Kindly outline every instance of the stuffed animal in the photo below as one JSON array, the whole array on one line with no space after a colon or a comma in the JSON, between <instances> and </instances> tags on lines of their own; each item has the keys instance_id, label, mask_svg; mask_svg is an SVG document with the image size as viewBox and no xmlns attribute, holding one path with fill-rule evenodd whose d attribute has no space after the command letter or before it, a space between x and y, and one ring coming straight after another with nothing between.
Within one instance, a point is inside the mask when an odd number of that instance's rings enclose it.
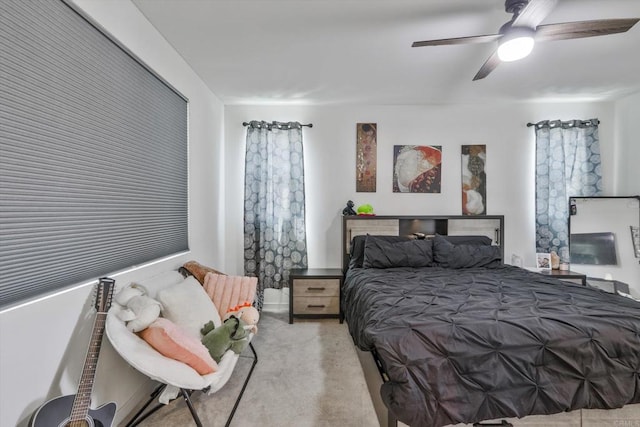
<instances>
[{"instance_id":1,"label":"stuffed animal","mask_svg":"<svg viewBox=\"0 0 640 427\"><path fill-rule=\"evenodd\" d=\"M134 283L120 290L113 299L123 308L117 314L118 318L125 322L127 329L133 332L138 332L146 328L159 317L162 306L159 302L147 295L147 290L142 286Z\"/></svg>"},{"instance_id":2,"label":"stuffed animal","mask_svg":"<svg viewBox=\"0 0 640 427\"><path fill-rule=\"evenodd\" d=\"M257 333L257 324L259 320L259 314L258 310L249 303L245 303L245 304L238 306L232 308L227 312L222 320L226 320L232 316L234 316L242 320L245 324L245 329L255 334Z\"/></svg>"},{"instance_id":3,"label":"stuffed animal","mask_svg":"<svg viewBox=\"0 0 640 427\"><path fill-rule=\"evenodd\" d=\"M223 355L230 349L236 354L240 354L249 344L249 332L245 327L245 323L240 319L233 316L223 322L222 325L216 328L212 321L209 321L201 330L203 337L201 341L208 350L213 359L217 362L221 360Z\"/></svg>"},{"instance_id":4,"label":"stuffed animal","mask_svg":"<svg viewBox=\"0 0 640 427\"><path fill-rule=\"evenodd\" d=\"M357 215L356 211L352 208L354 208L354 202L350 200L348 200L348 201L345 208L343 209L342 214L344 216L348 216Z\"/></svg>"},{"instance_id":5,"label":"stuffed animal","mask_svg":"<svg viewBox=\"0 0 640 427\"><path fill-rule=\"evenodd\" d=\"M357 210L358 215L374 215L372 205L368 204L362 204L364 205L360 205Z\"/></svg>"}]
</instances>

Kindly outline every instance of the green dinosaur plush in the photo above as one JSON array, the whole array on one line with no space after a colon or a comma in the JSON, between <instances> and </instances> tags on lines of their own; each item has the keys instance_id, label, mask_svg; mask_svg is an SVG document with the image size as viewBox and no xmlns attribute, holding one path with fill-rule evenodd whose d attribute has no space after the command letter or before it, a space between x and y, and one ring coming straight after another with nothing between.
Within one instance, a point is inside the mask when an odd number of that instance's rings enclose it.
<instances>
[{"instance_id":1,"label":"green dinosaur plush","mask_svg":"<svg viewBox=\"0 0 640 427\"><path fill-rule=\"evenodd\" d=\"M226 319L220 327L216 328L212 321L209 321L201 330L203 337L201 341L208 350L213 359L218 363L226 351L230 349L239 355L249 344L249 332L244 321L233 316L228 319Z\"/></svg>"},{"instance_id":2,"label":"green dinosaur plush","mask_svg":"<svg viewBox=\"0 0 640 427\"><path fill-rule=\"evenodd\" d=\"M373 209L372 205L368 204L364 204L360 206L359 206L357 210L358 214L364 214L369 215L373 214Z\"/></svg>"}]
</instances>

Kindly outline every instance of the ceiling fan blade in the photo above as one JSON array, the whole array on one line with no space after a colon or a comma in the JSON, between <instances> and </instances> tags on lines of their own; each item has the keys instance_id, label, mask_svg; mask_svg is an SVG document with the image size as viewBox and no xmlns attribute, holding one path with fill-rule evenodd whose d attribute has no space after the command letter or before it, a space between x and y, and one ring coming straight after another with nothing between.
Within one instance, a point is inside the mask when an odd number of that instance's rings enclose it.
<instances>
[{"instance_id":1,"label":"ceiling fan blade","mask_svg":"<svg viewBox=\"0 0 640 427\"><path fill-rule=\"evenodd\" d=\"M503 35L497 34L493 34L491 35L485 35L464 37L443 39L434 40L420 41L413 42L412 47L436 46L443 45L471 44L486 43L498 40Z\"/></svg>"},{"instance_id":2,"label":"ceiling fan blade","mask_svg":"<svg viewBox=\"0 0 640 427\"><path fill-rule=\"evenodd\" d=\"M608 19L560 23L554 24L542 25L537 28L535 38L536 42L572 39L599 36L626 32L638 22L640 18L630 18L628 19Z\"/></svg>"},{"instance_id":3,"label":"ceiling fan blade","mask_svg":"<svg viewBox=\"0 0 640 427\"><path fill-rule=\"evenodd\" d=\"M528 4L523 9L515 18L512 23L512 26L522 26L535 29L549 14L557 4L558 0L530 0Z\"/></svg>"},{"instance_id":4,"label":"ceiling fan blade","mask_svg":"<svg viewBox=\"0 0 640 427\"><path fill-rule=\"evenodd\" d=\"M489 75L501 62L497 54L497 51L494 51L492 55L488 58L474 77L473 80L474 81L482 79Z\"/></svg>"}]
</instances>

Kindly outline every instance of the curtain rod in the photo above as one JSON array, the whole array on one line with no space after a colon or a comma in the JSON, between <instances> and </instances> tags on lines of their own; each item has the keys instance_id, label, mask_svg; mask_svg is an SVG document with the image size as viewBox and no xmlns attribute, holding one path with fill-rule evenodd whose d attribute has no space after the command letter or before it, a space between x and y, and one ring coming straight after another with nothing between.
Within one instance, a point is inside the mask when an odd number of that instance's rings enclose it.
<instances>
[{"instance_id":1,"label":"curtain rod","mask_svg":"<svg viewBox=\"0 0 640 427\"><path fill-rule=\"evenodd\" d=\"M538 126L543 126L547 125L551 127L559 126L559 125L572 127L574 126L578 127L579 126L595 126L601 123L599 119L592 119L588 120L583 120L585 121L577 120L562 121L558 120L547 120L541 121L537 123L530 123L532 122L527 123L527 127Z\"/></svg>"},{"instance_id":2,"label":"curtain rod","mask_svg":"<svg viewBox=\"0 0 640 427\"><path fill-rule=\"evenodd\" d=\"M274 121L270 123L266 122L265 123L276 126L277 125L287 125L291 122L278 122ZM312 122L308 124L298 124L303 127L307 127L312 128L313 126ZM242 123L244 127L248 126L252 124L249 122L244 122Z\"/></svg>"}]
</instances>

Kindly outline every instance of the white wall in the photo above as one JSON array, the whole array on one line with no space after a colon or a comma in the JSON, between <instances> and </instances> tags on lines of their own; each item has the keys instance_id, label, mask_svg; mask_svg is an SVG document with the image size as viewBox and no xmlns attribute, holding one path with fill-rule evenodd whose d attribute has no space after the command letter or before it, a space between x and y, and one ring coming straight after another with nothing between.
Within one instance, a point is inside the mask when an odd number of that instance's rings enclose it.
<instances>
[{"instance_id":1,"label":"white wall","mask_svg":"<svg viewBox=\"0 0 640 427\"><path fill-rule=\"evenodd\" d=\"M572 104L520 104L498 105L418 106L226 106L225 111L225 137L227 170L225 203L227 222L226 248L233 256L228 265L237 275L243 271L242 225L245 130L241 122L252 120L313 122L313 128L304 128L308 253L309 267L340 267L341 212L347 200L352 199L356 204L371 203L377 214L461 214L460 146L464 144L487 144L487 214L505 214L505 256L508 263L513 253L519 254L527 265L535 265L534 132L526 123L547 119L577 119L599 118L606 192L613 192L614 154L614 103L577 103ZM438 194L400 194L392 192L392 146L401 144L439 145L443 147L442 193ZM357 122L376 122L378 126L378 177L376 193L355 193L355 135Z\"/></svg>"},{"instance_id":2,"label":"white wall","mask_svg":"<svg viewBox=\"0 0 640 427\"><path fill-rule=\"evenodd\" d=\"M75 0L78 5L165 79L189 99L189 167L189 235L190 253L127 273L116 276L118 286L176 268L189 258L226 270L223 236L224 211L219 208L224 200L223 125L224 108L221 103L150 24L130 1L88 0ZM54 295L0 312L0 426L26 425L31 414L44 400L63 394L75 393L89 341L94 315L90 308L92 284L85 284ZM100 404L116 400L118 407L115 426L153 386L146 378L130 367L114 351L105 338L99 361L95 385L93 403Z\"/></svg>"},{"instance_id":3,"label":"white wall","mask_svg":"<svg viewBox=\"0 0 640 427\"><path fill-rule=\"evenodd\" d=\"M616 178L615 195L625 196L636 195L640 195L640 167L638 167L638 159L640 159L640 92L635 93L617 102L615 107L616 121L616 138L619 148L616 158Z\"/></svg>"}]
</instances>

